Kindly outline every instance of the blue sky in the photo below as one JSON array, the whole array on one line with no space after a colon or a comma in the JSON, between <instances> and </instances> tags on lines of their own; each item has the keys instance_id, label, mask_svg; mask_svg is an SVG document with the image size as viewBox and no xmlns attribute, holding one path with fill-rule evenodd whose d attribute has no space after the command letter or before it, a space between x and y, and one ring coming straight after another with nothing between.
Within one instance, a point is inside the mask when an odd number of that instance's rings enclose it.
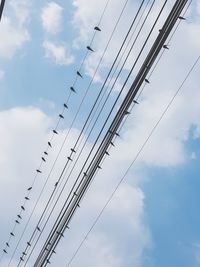
<instances>
[{"instance_id":1,"label":"blue sky","mask_svg":"<svg viewBox=\"0 0 200 267\"><path fill-rule=\"evenodd\" d=\"M76 78L76 73L86 52L86 47L91 39L106 1L91 0L89 6L87 0L59 1L38 1L13 0L6 3L3 17L0 27L0 137L0 165L1 169L0 190L1 233L0 244L2 250L7 240L25 191L33 179L33 174L40 161L41 154L45 148L62 107L68 96L70 87ZM200 65L198 64L149 142L117 192L110 204L72 263L71 267L81 266L114 267L155 267L200 266L199 192L200 140L200 108L199 73ZM169 45L170 50L165 52L148 85L140 98L140 105L134 108L121 132L122 136L116 140L116 148L111 149L111 157L104 162L103 168L95 179L71 225L71 229L58 247L60 257L54 257L51 266L65 266L85 235L107 199L133 159L161 114L199 54L200 40L200 5L198 1L193 1L186 15L187 20L182 22ZM78 79L75 88L78 92L70 98L68 111L59 127L59 134L55 141L53 149L40 180L37 181L24 222L18 229L9 254L3 258L0 266L7 266L13 250L48 173L71 123L123 6L126 1L110 0L108 7L100 25L102 29L95 37L92 45L95 52L89 53L82 70L85 79ZM20 254L33 229L66 159L66 153L75 141L103 80L126 33L127 28L138 5L138 1L130 0L126 8L97 75L68 138L55 169L47 186L40 204L35 212L29 227L10 266L16 267ZM122 78L118 81L104 112L104 116L114 99L141 45L138 43L125 67ZM142 42L161 4L165 1L157 1L140 41ZM102 122L102 118L98 123L96 131L91 135L81 162L93 144L95 136ZM172 6L174 1L168 1L165 16ZM156 27L157 31L164 21L160 20ZM134 72L129 83L134 79Z\"/></svg>"}]
</instances>

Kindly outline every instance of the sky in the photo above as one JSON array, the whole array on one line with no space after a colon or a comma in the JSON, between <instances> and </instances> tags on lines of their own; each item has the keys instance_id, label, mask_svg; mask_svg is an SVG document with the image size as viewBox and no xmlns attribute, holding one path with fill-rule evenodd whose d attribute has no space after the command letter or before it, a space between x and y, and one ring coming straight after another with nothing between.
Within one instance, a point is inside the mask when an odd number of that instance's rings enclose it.
<instances>
[{"instance_id":1,"label":"sky","mask_svg":"<svg viewBox=\"0 0 200 267\"><path fill-rule=\"evenodd\" d=\"M115 142L115 147L111 148L110 155L104 162L94 179L87 193L57 249L57 254L52 257L50 266L69 266L125 267L178 267L200 266L199 190L200 184L199 175L200 167L200 96L199 83L200 62L194 69L153 134L121 184L98 222L86 238L85 236L109 197L133 160L169 102L182 83L199 54L200 40L200 1L193 0L185 15L169 44L169 50L165 50L161 59L139 99L139 104L134 107ZM79 133L96 96L120 46L140 2L136 0L123 1L117 0L110 0L100 23L101 32L94 32L94 28L98 23L107 1L88 0L54 1L12 0L6 2L0 28L0 171L0 250L4 249L27 189L33 181L35 170L41 162L41 157L58 119L58 115L63 109L63 103L67 102L69 107L58 127L59 134L52 140L53 147L41 175L37 177L32 194L21 224L17 226L15 236L10 243L9 253L1 258L0 267L17 266L21 254L35 226L53 187L66 161L67 156ZM104 115L108 113L110 106L114 101L155 17L164 1L156 1L142 35L131 54L104 110ZM11 258L13 251L31 213L64 139L67 134L67 140L43 193L24 236L15 255ZM83 104L70 132L69 131L76 113L93 76L98 63L125 4L123 13L103 59ZM68 101L70 89L77 77L76 72L79 68L87 52L86 47L94 36L92 47L95 52L88 52L81 70L84 79L78 78L74 87L78 93L72 95ZM145 51L140 64L147 53L174 2L169 0L165 10ZM84 133L83 140L87 140L85 151L80 160L80 166L92 145L103 120L103 116L98 123L96 129L87 141L88 132ZM35 258L49 230L49 225L27 266L32 266ZM50 222L52 224L67 194L67 188ZM129 79L127 88L134 79L138 66ZM69 262L84 238L84 243L74 258Z\"/></svg>"}]
</instances>

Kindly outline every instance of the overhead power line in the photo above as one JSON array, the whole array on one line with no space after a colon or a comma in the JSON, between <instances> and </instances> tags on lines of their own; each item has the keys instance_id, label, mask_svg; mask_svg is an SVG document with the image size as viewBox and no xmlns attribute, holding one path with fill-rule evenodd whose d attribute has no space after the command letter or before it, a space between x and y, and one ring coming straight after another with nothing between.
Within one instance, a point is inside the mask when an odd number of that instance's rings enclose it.
<instances>
[{"instance_id":1,"label":"overhead power line","mask_svg":"<svg viewBox=\"0 0 200 267\"><path fill-rule=\"evenodd\" d=\"M109 40L108 45L112 37L114 32L116 29L116 25L117 26L120 19L126 6L128 1L126 1L123 8L121 12L118 20ZM88 120L89 119L87 119L79 136L77 141L76 142L77 145L80 138L83 133L85 127L86 127ZM95 104L93 106L93 110L100 96L100 94L104 87L106 82L105 83L104 81L104 86L102 86L101 90L95 101ZM135 21L135 18L130 28L126 37L127 40L127 38L129 33L132 28ZM118 58L119 56L119 55L121 51L123 46L124 46L125 42L124 41L117 56ZM69 163L69 160L68 160L61 175L62 176L68 163ZM107 80L108 78L111 72L112 71L110 71L106 79L107 82ZM113 64L113 67L116 62L116 58ZM34 235L33 234L30 240L32 241L32 239ZM92 113L90 112L91 113L87 116L91 116ZM72 155L70 155L69 157L70 159ZM54 195L52 194L50 198ZM75 150L75 146L76 146L75 144L74 148ZM47 206L49 202L50 201L48 201ZM141 2L144 3L144 2L145 1ZM102 53L105 54L105 53L106 52ZM61 178L60 176L59 180ZM107 50L107 45L106 48ZM42 216L44 215L43 213ZM33 231L36 232L38 231ZM141 7L140 8L141 10ZM138 16L138 13L137 14ZM96 71L95 72L96 74ZM46 211L46 208L45 209Z\"/></svg>"},{"instance_id":2,"label":"overhead power line","mask_svg":"<svg viewBox=\"0 0 200 267\"><path fill-rule=\"evenodd\" d=\"M86 144L91 133L94 128L95 124L96 125L98 117L99 117L99 114L93 125L91 131L90 129L90 133L88 134L83 146L77 158L71 171L70 172L70 176L74 168L75 167L78 160ZM42 227L38 237L38 239L41 235L43 231L45 226L49 219L55 207L55 204L57 204L59 198L63 191L64 187L65 187L67 182L68 182L69 176L68 176L67 180L66 180L62 189L51 211L50 215L49 215L44 227ZM107 100L107 98L99 113L100 115L102 111L102 109L105 105L105 103ZM35 243L34 247L32 244L32 250L33 252L36 244L36 243ZM77 146L76 152L78 151L78 147ZM55 183L58 185L61 183L60 182L59 180L59 184ZM26 259L28 260L30 256L29 254L29 257ZM149 11L147 14L148 17L149 13ZM154 0L153 4L155 2ZM38 240L37 238L37 243L38 241ZM26 265L27 264L23 265L26 266ZM113 90L113 85L112 88ZM151 7L152 9L152 6ZM126 59L127 61L127 58Z\"/></svg>"},{"instance_id":3,"label":"overhead power line","mask_svg":"<svg viewBox=\"0 0 200 267\"><path fill-rule=\"evenodd\" d=\"M54 163L53 162L53 166L43 188L42 189L41 194L40 194L36 204L34 208L35 211L35 209L40 199L41 195L43 192L44 188L46 185L47 181L49 178L53 168L63 147L69 133L72 128L72 127L77 116L81 106L84 100L91 85L93 81L99 67L105 54L109 44L113 36L117 26L121 18L125 8L128 2L128 0L127 0L124 5L119 17L115 26L112 32L108 42L104 51L101 57L94 74L90 83L83 98L76 114L70 127L68 132L66 136L59 152ZM24 234L24 230L19 240L15 249L12 256L13 257L18 247L19 243L21 240ZM25 227L25 231L29 223L30 219L30 217ZM56 187L52 194L52 195L55 193ZM34 233L36 233L38 231L35 229ZM31 213L31 217L32 216L34 211ZM11 258L10 261L11 263ZM104 10L105 12L105 9Z\"/></svg>"},{"instance_id":4,"label":"overhead power line","mask_svg":"<svg viewBox=\"0 0 200 267\"><path fill-rule=\"evenodd\" d=\"M60 240L61 236L67 227L71 219L87 189L94 175L114 137L116 132L124 118L124 116L128 109L131 105L139 90L146 77L155 61L159 53L163 48L168 37L177 20L181 13L187 2L186 0L185 1L177 0L174 5L172 9L152 47L137 75L132 85L124 99L121 105L108 130L92 160L87 169L86 174L82 179L79 184L72 198L68 205L63 211L62 215L59 220L57 224L55 225L51 234L47 240L39 256L34 265L34 267L39 267L46 266L55 248ZM131 72L130 72L127 78L127 80L130 76Z\"/></svg>"}]
</instances>

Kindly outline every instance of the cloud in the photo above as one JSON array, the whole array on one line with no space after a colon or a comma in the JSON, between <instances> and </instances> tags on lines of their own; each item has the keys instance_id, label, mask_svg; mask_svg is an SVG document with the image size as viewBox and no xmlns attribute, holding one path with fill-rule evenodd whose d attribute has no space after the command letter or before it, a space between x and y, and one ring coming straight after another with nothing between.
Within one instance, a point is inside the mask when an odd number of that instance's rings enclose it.
<instances>
[{"instance_id":1,"label":"cloud","mask_svg":"<svg viewBox=\"0 0 200 267\"><path fill-rule=\"evenodd\" d=\"M48 33L52 34L56 34L62 30L62 22L63 18L62 17L63 9L61 6L54 2L50 2L42 9L41 20L42 18L42 23L44 30Z\"/></svg>"},{"instance_id":2,"label":"cloud","mask_svg":"<svg viewBox=\"0 0 200 267\"><path fill-rule=\"evenodd\" d=\"M13 57L17 50L21 48L24 44L26 42L30 39L28 31L25 29L16 29L14 25L12 23L10 19L11 18L5 17L2 20L0 28L0 35L3 36L2 39L3 40L0 44L0 57L10 59Z\"/></svg>"},{"instance_id":3,"label":"cloud","mask_svg":"<svg viewBox=\"0 0 200 267\"><path fill-rule=\"evenodd\" d=\"M20 26L23 27L23 25L27 23L29 21L30 17L31 3L31 1L27 2L26 0L11 0L10 3L11 8L12 8Z\"/></svg>"},{"instance_id":4,"label":"cloud","mask_svg":"<svg viewBox=\"0 0 200 267\"><path fill-rule=\"evenodd\" d=\"M23 0L12 0L10 3L10 10L11 14L10 16L6 15L3 16L2 19L0 26L0 33L1 37L0 48L0 57L3 58L10 59L13 57L17 50L19 50L26 42L30 40L30 36L26 26L29 19L29 15L30 7L28 3L27 5L27 2Z\"/></svg>"},{"instance_id":5,"label":"cloud","mask_svg":"<svg viewBox=\"0 0 200 267\"><path fill-rule=\"evenodd\" d=\"M67 46L61 45L57 45L50 41L44 41L43 44L43 46L45 50L45 57L50 59L55 63L58 65L69 65L73 63L74 62L74 58L70 53L66 47Z\"/></svg>"}]
</instances>

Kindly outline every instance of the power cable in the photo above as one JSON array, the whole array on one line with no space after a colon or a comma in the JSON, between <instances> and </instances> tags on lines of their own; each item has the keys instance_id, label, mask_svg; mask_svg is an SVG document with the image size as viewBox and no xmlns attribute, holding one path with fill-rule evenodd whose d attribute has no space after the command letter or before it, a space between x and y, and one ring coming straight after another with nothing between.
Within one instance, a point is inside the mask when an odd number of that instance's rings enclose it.
<instances>
[{"instance_id":1,"label":"power cable","mask_svg":"<svg viewBox=\"0 0 200 267\"><path fill-rule=\"evenodd\" d=\"M129 1L126 1L126 5L127 3Z\"/></svg>"},{"instance_id":2,"label":"power cable","mask_svg":"<svg viewBox=\"0 0 200 267\"><path fill-rule=\"evenodd\" d=\"M89 137L90 136L88 136L84 144L85 145ZM42 234L43 228L40 232L40 236ZM34 250L35 246L32 248L32 252ZM63 190L62 190L60 194L58 195L60 196ZM95 123L95 125L97 121L96 119ZM66 184L65 182L65 185L63 186L64 188ZM149 14L148 12L147 17ZM69 180L67 178L67 181L66 182ZM154 0L153 4L155 2ZM136 39L138 37L137 35ZM77 162L76 160L75 164ZM80 152L79 155L80 157ZM152 6L151 7L152 9ZM150 10L151 10L151 9L150 8ZM145 21L146 21L146 20L145 19ZM142 24L142 26L143 26L143 25ZM127 61L127 58L126 59ZM112 86L112 88L113 88L113 87ZM93 127L94 129L94 126ZM91 134L91 131L90 132ZM89 135L90 135L90 134L89 133ZM77 150L76 149L76 151L77 151ZM82 153L82 150L81 151ZM79 157L78 156L78 158L79 158ZM71 172L70 173L71 175ZM57 201L56 202L57 204ZM55 205L54 206L55 208ZM50 213L50 215L51 215L51 214ZM46 224L45 223L45 225L46 225Z\"/></svg>"},{"instance_id":3,"label":"power cable","mask_svg":"<svg viewBox=\"0 0 200 267\"><path fill-rule=\"evenodd\" d=\"M59 240L61 238L59 237L56 239ZM148 38L151 36L149 34ZM150 33L151 35L152 30ZM35 267L37 264L36 262L36 264ZM164 8L164 7L163 6L163 8ZM157 21L157 20L156 19L156 21ZM155 27L155 24L154 25ZM165 35L166 35L166 34L165 33ZM148 40L149 39L147 39L147 40ZM143 47L144 49L144 46Z\"/></svg>"}]
</instances>

